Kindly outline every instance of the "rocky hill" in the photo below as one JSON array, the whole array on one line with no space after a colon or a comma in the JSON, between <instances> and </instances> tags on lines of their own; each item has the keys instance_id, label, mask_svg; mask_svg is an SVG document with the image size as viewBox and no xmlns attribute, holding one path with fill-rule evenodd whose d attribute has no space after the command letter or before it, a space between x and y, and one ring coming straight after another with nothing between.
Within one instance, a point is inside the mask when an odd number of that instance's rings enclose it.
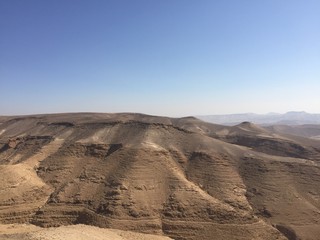
<instances>
[{"instance_id":1,"label":"rocky hill","mask_svg":"<svg viewBox=\"0 0 320 240\"><path fill-rule=\"evenodd\" d=\"M29 223L42 227L54 227L64 225L84 224L102 227L163 235L176 239L316 239L320 234L320 141L312 138L291 135L273 129L263 128L247 122L231 127L207 123L192 117L178 119L137 114L116 114L75 113L71 114L60 114L6 117L0 121L0 224Z\"/></svg>"}]
</instances>

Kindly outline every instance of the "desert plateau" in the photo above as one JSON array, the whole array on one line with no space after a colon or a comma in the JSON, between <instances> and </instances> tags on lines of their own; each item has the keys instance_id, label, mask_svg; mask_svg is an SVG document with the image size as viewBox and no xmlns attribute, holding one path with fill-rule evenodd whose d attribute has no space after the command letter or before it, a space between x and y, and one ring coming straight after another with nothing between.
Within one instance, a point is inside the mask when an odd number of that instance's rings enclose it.
<instances>
[{"instance_id":1,"label":"desert plateau","mask_svg":"<svg viewBox=\"0 0 320 240\"><path fill-rule=\"evenodd\" d=\"M0 117L0 239L67 239L108 239L175 239L179 240L210 239L290 239L320 239L320 141L305 134L301 126L290 134L290 127L263 127L247 122L232 126L225 126L205 122L193 117L177 118L160 117L131 113L108 114L98 113L72 113L5 117Z\"/></svg>"}]
</instances>

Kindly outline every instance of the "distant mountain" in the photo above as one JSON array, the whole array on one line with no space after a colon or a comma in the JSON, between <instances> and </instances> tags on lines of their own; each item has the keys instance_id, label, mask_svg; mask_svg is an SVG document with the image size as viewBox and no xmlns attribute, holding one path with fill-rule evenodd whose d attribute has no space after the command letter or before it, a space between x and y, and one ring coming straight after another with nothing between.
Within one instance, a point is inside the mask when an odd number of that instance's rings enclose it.
<instances>
[{"instance_id":1,"label":"distant mountain","mask_svg":"<svg viewBox=\"0 0 320 240\"><path fill-rule=\"evenodd\" d=\"M217 115L211 115L195 116L198 118L205 121L218 124L229 125L235 125L245 121L248 121L256 124L269 125L281 125L279 124L287 125L291 125L314 124L320 124L320 114L311 114L303 111L299 112L295 111L291 111L284 114L273 113L265 114L261 114L247 113L239 114Z\"/></svg>"}]
</instances>

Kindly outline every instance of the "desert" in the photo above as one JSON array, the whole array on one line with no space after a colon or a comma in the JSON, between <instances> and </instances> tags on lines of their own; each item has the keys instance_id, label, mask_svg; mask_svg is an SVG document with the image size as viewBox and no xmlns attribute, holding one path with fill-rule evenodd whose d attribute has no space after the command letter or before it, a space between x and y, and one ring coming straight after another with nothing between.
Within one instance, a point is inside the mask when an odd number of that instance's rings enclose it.
<instances>
[{"instance_id":1,"label":"desert","mask_svg":"<svg viewBox=\"0 0 320 240\"><path fill-rule=\"evenodd\" d=\"M247 122L232 126L226 126L204 122L194 117L176 118L160 117L134 113L105 114L101 113L70 113L4 117L0 119L0 156L1 202L0 209L1 239L60 239L67 234L78 239L86 239L87 233L94 239L116 239L290 239L318 239L320 232L320 149L319 140L310 137L294 135L275 127L264 127Z\"/></svg>"}]
</instances>

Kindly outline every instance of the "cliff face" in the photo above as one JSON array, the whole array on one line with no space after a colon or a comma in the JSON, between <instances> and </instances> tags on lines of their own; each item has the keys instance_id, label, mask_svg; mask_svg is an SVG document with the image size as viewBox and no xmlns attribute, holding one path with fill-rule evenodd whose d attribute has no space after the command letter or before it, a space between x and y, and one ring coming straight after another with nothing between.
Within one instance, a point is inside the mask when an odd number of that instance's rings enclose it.
<instances>
[{"instance_id":1,"label":"cliff face","mask_svg":"<svg viewBox=\"0 0 320 240\"><path fill-rule=\"evenodd\" d=\"M317 239L320 233L320 151L316 140L283 136L247 123L233 127L227 127L205 123L194 118L173 119L136 114L65 114L10 117L0 124L0 223L31 223L43 227L75 224L79 223L149 233L164 234L175 239L290 239Z\"/></svg>"}]
</instances>

